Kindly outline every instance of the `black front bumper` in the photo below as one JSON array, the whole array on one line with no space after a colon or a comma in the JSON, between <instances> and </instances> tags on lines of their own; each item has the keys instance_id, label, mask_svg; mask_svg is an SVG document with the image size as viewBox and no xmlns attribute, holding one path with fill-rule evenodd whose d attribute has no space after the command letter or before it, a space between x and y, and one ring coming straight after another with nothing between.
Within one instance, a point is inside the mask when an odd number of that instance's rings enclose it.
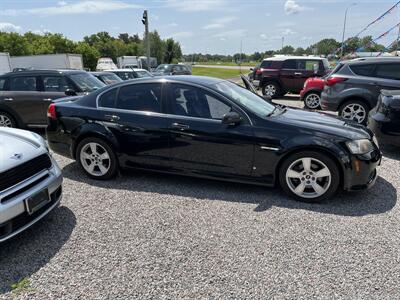
<instances>
[{"instance_id":1,"label":"black front bumper","mask_svg":"<svg viewBox=\"0 0 400 300\"><path fill-rule=\"evenodd\" d=\"M370 113L368 121L368 126L374 133L378 139L380 143L389 145L400 146L400 121L395 122L391 120L381 113L374 110L373 109Z\"/></svg>"}]
</instances>

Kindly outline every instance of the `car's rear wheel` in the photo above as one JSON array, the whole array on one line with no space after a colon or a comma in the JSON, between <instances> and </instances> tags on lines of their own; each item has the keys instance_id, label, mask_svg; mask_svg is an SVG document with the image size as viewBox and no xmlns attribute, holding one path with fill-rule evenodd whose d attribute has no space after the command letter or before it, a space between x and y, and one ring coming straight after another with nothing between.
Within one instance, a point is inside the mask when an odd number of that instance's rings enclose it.
<instances>
[{"instance_id":1,"label":"car's rear wheel","mask_svg":"<svg viewBox=\"0 0 400 300\"><path fill-rule=\"evenodd\" d=\"M365 124L367 120L369 111L369 106L365 103L361 101L357 100L350 100L343 104L340 109L339 112L340 117L346 119L355 121L360 124Z\"/></svg>"},{"instance_id":2,"label":"car's rear wheel","mask_svg":"<svg viewBox=\"0 0 400 300\"><path fill-rule=\"evenodd\" d=\"M321 101L321 97L320 93L316 92L309 92L304 98L304 104L307 109L319 109L320 107Z\"/></svg>"},{"instance_id":3,"label":"car's rear wheel","mask_svg":"<svg viewBox=\"0 0 400 300\"><path fill-rule=\"evenodd\" d=\"M16 127L16 123L13 117L7 113L5 112L0 111L0 127L7 127L12 128Z\"/></svg>"},{"instance_id":4,"label":"car's rear wheel","mask_svg":"<svg viewBox=\"0 0 400 300\"><path fill-rule=\"evenodd\" d=\"M331 198L336 192L340 182L339 171L334 161L328 155L313 151L303 151L289 156L283 163L279 172L279 182L284 191L290 196L298 200L305 202L318 202Z\"/></svg>"},{"instance_id":5,"label":"car's rear wheel","mask_svg":"<svg viewBox=\"0 0 400 300\"><path fill-rule=\"evenodd\" d=\"M81 141L78 146L77 149L76 157L80 165L87 175L92 178L102 180L110 179L116 175L118 170L118 163L115 154L113 150L106 142L101 139L93 137L89 137Z\"/></svg>"},{"instance_id":6,"label":"car's rear wheel","mask_svg":"<svg viewBox=\"0 0 400 300\"><path fill-rule=\"evenodd\" d=\"M270 96L271 98L275 98L279 96L280 96L281 93L280 88L278 84L273 82L268 82L262 87L262 91L263 95Z\"/></svg>"}]
</instances>

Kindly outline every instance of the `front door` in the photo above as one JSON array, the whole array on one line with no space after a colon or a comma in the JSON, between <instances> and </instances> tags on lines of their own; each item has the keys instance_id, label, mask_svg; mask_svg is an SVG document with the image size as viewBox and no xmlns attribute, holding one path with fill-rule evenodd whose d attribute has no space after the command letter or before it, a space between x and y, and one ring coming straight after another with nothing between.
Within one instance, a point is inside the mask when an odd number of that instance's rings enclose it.
<instances>
[{"instance_id":1,"label":"front door","mask_svg":"<svg viewBox=\"0 0 400 300\"><path fill-rule=\"evenodd\" d=\"M99 97L98 108L99 119L107 128L119 145L121 154L120 160L124 166L128 167L167 170L169 166L169 157L167 121L165 116L162 112L162 83L149 83L145 84L131 84L122 86L111 90Z\"/></svg>"},{"instance_id":2,"label":"front door","mask_svg":"<svg viewBox=\"0 0 400 300\"><path fill-rule=\"evenodd\" d=\"M170 135L171 167L180 170L192 172L199 175L216 176L224 175L228 178L232 178L251 175L254 151L254 145L252 141L253 133L252 128L246 116L243 114L243 123L234 126L222 124L222 119L225 114L232 111L240 113L239 109L231 103L213 92L202 88L184 84L172 83L168 85L169 105L170 114L168 124Z\"/></svg>"}]
</instances>

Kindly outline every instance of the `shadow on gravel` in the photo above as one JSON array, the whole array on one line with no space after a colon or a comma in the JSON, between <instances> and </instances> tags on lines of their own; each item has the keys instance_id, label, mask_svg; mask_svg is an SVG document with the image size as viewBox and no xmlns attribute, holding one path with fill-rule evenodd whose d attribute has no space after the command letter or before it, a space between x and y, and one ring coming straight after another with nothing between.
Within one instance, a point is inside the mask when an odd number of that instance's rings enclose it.
<instances>
[{"instance_id":1,"label":"shadow on gravel","mask_svg":"<svg viewBox=\"0 0 400 300\"><path fill-rule=\"evenodd\" d=\"M66 207L59 207L52 212L42 220L26 231L8 241L0 244L0 295L11 291L11 285L26 277L30 276L48 263L51 258L53 258L69 238L76 224L76 218L72 211Z\"/></svg>"},{"instance_id":2,"label":"shadow on gravel","mask_svg":"<svg viewBox=\"0 0 400 300\"><path fill-rule=\"evenodd\" d=\"M259 212L265 211L274 206L283 207L291 209L303 209L330 214L349 216L359 216L384 213L390 210L395 206L397 199L397 192L391 183L380 177L377 180L376 184L371 190L354 193L340 193L332 200L319 204L312 204L299 202L291 200L278 188L271 188L234 183L214 181L203 179L193 178L176 175L168 175L155 173L134 171L124 172L123 176L117 178L109 181L98 181L90 179L84 175L76 163L72 163L64 167L63 172L64 177L76 182L83 182L89 185L104 188L122 190L154 193L199 199L216 200L222 201L255 204L257 205L254 211Z\"/></svg>"},{"instance_id":3,"label":"shadow on gravel","mask_svg":"<svg viewBox=\"0 0 400 300\"><path fill-rule=\"evenodd\" d=\"M381 148L382 153L383 151L384 156L389 158L391 159L400 160L400 147L397 147L389 145L382 145Z\"/></svg>"}]
</instances>

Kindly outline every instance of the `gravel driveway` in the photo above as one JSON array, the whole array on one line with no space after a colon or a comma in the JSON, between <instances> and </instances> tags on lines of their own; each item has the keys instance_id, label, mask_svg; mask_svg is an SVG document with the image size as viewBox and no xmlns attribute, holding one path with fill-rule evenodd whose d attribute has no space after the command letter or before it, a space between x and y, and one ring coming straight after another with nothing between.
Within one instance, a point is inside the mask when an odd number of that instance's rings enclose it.
<instances>
[{"instance_id":1,"label":"gravel driveway","mask_svg":"<svg viewBox=\"0 0 400 300\"><path fill-rule=\"evenodd\" d=\"M400 150L387 147L376 185L369 191L339 194L334 200L320 204L305 204L289 200L280 190L182 177L138 172L130 172L112 181L102 182L87 179L73 161L55 155L65 174L64 197L60 207L41 223L12 240L0 245L0 298L43 299L186 299L198 298L309 299L315 298L376 299L400 299L400 209L398 203L400 187ZM10 286L25 278L13 291Z\"/></svg>"}]
</instances>

